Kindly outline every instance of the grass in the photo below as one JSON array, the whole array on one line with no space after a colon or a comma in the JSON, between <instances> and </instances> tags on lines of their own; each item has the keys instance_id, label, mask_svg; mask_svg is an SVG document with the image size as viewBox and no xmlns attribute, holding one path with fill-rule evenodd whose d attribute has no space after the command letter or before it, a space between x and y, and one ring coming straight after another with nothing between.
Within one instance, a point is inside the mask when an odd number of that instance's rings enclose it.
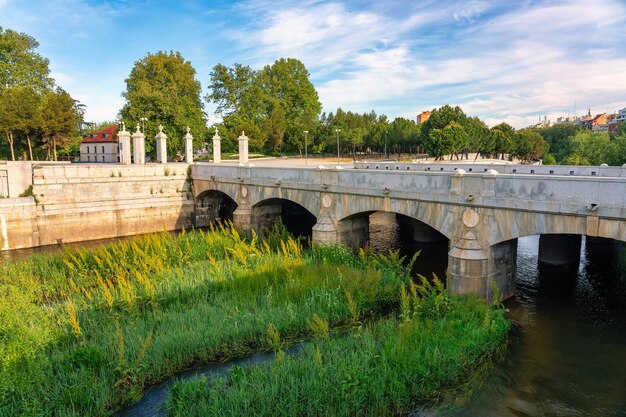
<instances>
[{"instance_id":1,"label":"grass","mask_svg":"<svg viewBox=\"0 0 626 417\"><path fill-rule=\"evenodd\" d=\"M501 309L495 309L474 298L447 297L442 287L431 286L427 284L419 289L412 284L407 292L403 286L400 295L401 310L397 315L354 328L347 336L338 334L331 337L322 319L313 320L310 325L318 337L299 354L293 357L286 357L279 344L275 342L276 358L274 363L254 366L246 369L235 367L226 375L209 381L204 377L174 383L167 404L168 416L400 416L415 411L419 404L433 404L441 401L443 392L462 383L472 371L488 360L502 346L509 328ZM273 340L279 338L274 330Z\"/></svg>"},{"instance_id":2,"label":"grass","mask_svg":"<svg viewBox=\"0 0 626 417\"><path fill-rule=\"evenodd\" d=\"M285 346L324 329L353 324L396 303L399 291L408 281L408 273L397 256L389 258L368 254L356 257L343 247L316 247L305 253L294 239L278 240L268 237L275 249L255 236L245 240L230 226L215 231L183 233L177 236L157 234L105 246L95 250L68 250L57 255L35 256L26 261L4 265L0 270L0 416L105 416L137 400L145 387L192 366ZM318 322L318 328L311 328L310 322ZM268 336L268 329L273 329L274 338Z\"/></svg>"}]
</instances>

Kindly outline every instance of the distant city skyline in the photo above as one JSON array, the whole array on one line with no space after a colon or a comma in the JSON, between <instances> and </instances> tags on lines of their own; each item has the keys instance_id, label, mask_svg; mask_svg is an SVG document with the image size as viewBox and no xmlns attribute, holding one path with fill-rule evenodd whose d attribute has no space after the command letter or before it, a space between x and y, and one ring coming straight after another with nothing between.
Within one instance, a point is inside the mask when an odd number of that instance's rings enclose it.
<instances>
[{"instance_id":1,"label":"distant city skyline","mask_svg":"<svg viewBox=\"0 0 626 417\"><path fill-rule=\"evenodd\" d=\"M205 96L208 91L209 73L218 62L228 66L238 63L258 69L284 56L299 59L306 65L326 113L340 108L361 113L375 110L378 114L415 120L418 113L447 104L460 106L468 115L480 117L490 125L506 122L518 128L536 123L539 117L555 118L577 114L615 112L626 105L626 3L622 0L510 0L442 2L432 1L390 1L373 3L367 1L265 0L226 1L86 0L0 0L0 26L33 35L40 44L37 52L49 59L52 75L58 84L86 106L86 121L115 120L124 100L121 95L134 62L160 50L178 50L195 68ZM215 106L207 104L204 109L213 121Z\"/></svg>"}]
</instances>

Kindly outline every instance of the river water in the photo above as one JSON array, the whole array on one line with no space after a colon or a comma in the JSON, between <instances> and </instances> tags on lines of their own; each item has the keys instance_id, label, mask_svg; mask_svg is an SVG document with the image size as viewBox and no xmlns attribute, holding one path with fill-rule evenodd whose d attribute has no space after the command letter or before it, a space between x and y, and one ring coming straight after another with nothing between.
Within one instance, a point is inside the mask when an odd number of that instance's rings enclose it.
<instances>
[{"instance_id":1,"label":"river water","mask_svg":"<svg viewBox=\"0 0 626 417\"><path fill-rule=\"evenodd\" d=\"M581 260L578 268L548 268L538 266L539 235L519 238L516 281L516 296L504 303L508 311L507 316L513 324L508 350L503 362L497 365L486 382L468 402L444 414L455 416L531 417L626 416L626 250L624 244L618 242L587 244L584 238L581 250ZM396 224L383 215L370 215L370 241L375 251L398 249L409 257L417 250L421 251L413 270L429 277L435 271L439 277L444 276L447 265L447 242L422 244L405 242Z\"/></svg>"},{"instance_id":2,"label":"river water","mask_svg":"<svg viewBox=\"0 0 626 417\"><path fill-rule=\"evenodd\" d=\"M587 244L583 241L580 266L577 270L537 267L538 235L519 239L516 284L516 296L505 303L514 326L507 355L503 363L499 365L479 392L456 416L555 416L626 416L626 253L622 244Z\"/></svg>"},{"instance_id":3,"label":"river water","mask_svg":"<svg viewBox=\"0 0 626 417\"><path fill-rule=\"evenodd\" d=\"M506 357L495 368L484 384L471 399L446 415L463 416L528 417L626 416L626 250L623 244L586 244L584 237L578 269L559 269L538 267L537 258L539 236L532 236L518 239L516 296L505 302L513 328ZM399 247L409 254L421 249L421 253L414 270L429 277L433 271L442 276L447 266L447 242L432 244L402 244L398 236L397 226L370 221L370 239L376 251ZM121 415L127 416L146 416L159 415L158 410L165 396L168 383L153 388L153 398L147 398ZM211 365L188 374L209 373L223 371L224 365ZM3 254L4 259L29 255L33 251L22 251L11 255ZM265 359L258 355L247 361L253 363Z\"/></svg>"}]
</instances>

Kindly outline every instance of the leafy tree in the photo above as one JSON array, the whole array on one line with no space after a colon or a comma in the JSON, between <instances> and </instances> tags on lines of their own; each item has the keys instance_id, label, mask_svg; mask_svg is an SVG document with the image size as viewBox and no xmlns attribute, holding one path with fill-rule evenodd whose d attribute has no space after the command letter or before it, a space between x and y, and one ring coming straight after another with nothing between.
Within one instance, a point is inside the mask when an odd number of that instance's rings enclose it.
<instances>
[{"instance_id":1,"label":"leafy tree","mask_svg":"<svg viewBox=\"0 0 626 417\"><path fill-rule=\"evenodd\" d=\"M313 128L321 111L321 106L317 92L309 79L309 72L301 61L291 58L286 59L282 58L270 65L265 66L260 75L260 85L265 97L266 103L271 102L272 106L280 105L285 113L286 124L285 135L285 143L292 149L303 150L303 131Z\"/></svg>"},{"instance_id":2,"label":"leafy tree","mask_svg":"<svg viewBox=\"0 0 626 417\"><path fill-rule=\"evenodd\" d=\"M182 152L184 146L183 139L186 129L186 125L190 127L197 146L205 141L206 131L206 123L203 111L203 105L200 99L201 87L199 82L195 78L196 72L190 62L185 60L179 52L166 52L160 51L155 54L149 54L144 58L136 62L129 76L126 80L126 91L121 94L127 101L120 113L120 117L128 124L140 123L140 118L147 117L145 134L149 137L157 133L159 124L164 125L164 130L168 137L168 146L171 150L170 154L174 152ZM147 140L146 147L147 152L152 150L152 141Z\"/></svg>"},{"instance_id":3,"label":"leafy tree","mask_svg":"<svg viewBox=\"0 0 626 417\"><path fill-rule=\"evenodd\" d=\"M82 109L76 101L65 91L59 87L55 90L49 90L44 97L42 109L42 128L44 136L44 142L47 146L48 150L48 159L57 160L57 145L64 147L71 144L76 141L79 136L79 127L81 126L83 117ZM53 154L50 158L50 151L52 148Z\"/></svg>"},{"instance_id":4,"label":"leafy tree","mask_svg":"<svg viewBox=\"0 0 626 417\"><path fill-rule=\"evenodd\" d=\"M557 161L563 161L568 155L572 153L572 144L571 139L581 130L580 126L567 123L561 123L545 128L537 129L537 132L545 139L549 146L550 153L554 155Z\"/></svg>"},{"instance_id":5,"label":"leafy tree","mask_svg":"<svg viewBox=\"0 0 626 417\"><path fill-rule=\"evenodd\" d=\"M542 136L534 130L530 129L522 129L514 133L514 138L513 155L525 162L538 159L546 153L549 147L549 146Z\"/></svg>"},{"instance_id":6,"label":"leafy tree","mask_svg":"<svg viewBox=\"0 0 626 417\"><path fill-rule=\"evenodd\" d=\"M206 100L217 104L217 113L223 113L226 130L240 132L244 126L256 125L259 131L254 138L250 134L251 146L258 148L265 147L268 151L273 152L283 149L283 145L289 150L302 150L304 145L303 130L313 131L317 125L321 107L316 90L309 80L309 74L302 62L292 58L286 59L282 58L258 71L254 71L250 67L237 64L230 68L218 63L211 72L210 93L205 96Z\"/></svg>"},{"instance_id":7,"label":"leafy tree","mask_svg":"<svg viewBox=\"0 0 626 417\"><path fill-rule=\"evenodd\" d=\"M600 132L580 131L571 139L573 152L564 159L564 164L571 165L598 165L610 162L611 157L617 153L617 148L615 143L611 141L608 133Z\"/></svg>"},{"instance_id":8,"label":"leafy tree","mask_svg":"<svg viewBox=\"0 0 626 417\"><path fill-rule=\"evenodd\" d=\"M491 139L490 131L486 124L476 116L472 118L468 118L464 127L468 137L468 149L476 152L475 160L478 158L479 154L488 155L492 154L494 151L494 145ZM468 155L466 151L465 155L468 160Z\"/></svg>"},{"instance_id":9,"label":"leafy tree","mask_svg":"<svg viewBox=\"0 0 626 417\"><path fill-rule=\"evenodd\" d=\"M502 123L491 128L491 140L493 141L494 153L499 154L502 159L505 159L505 154L513 152L514 148L514 144L513 142L515 133L514 128L506 123Z\"/></svg>"},{"instance_id":10,"label":"leafy tree","mask_svg":"<svg viewBox=\"0 0 626 417\"><path fill-rule=\"evenodd\" d=\"M454 143L454 136L459 132L457 126L447 133L442 131L453 121L462 128L467 124L467 117L460 107L452 107L446 104L440 108L433 110L428 120L422 124L421 131L421 138L427 153L431 156L435 156L437 161L443 159L444 155L456 152L461 149L457 146L463 146L459 143Z\"/></svg>"},{"instance_id":11,"label":"leafy tree","mask_svg":"<svg viewBox=\"0 0 626 417\"><path fill-rule=\"evenodd\" d=\"M19 86L29 87L38 92L43 92L44 90L53 86L54 82L49 76L49 61L34 51L40 46L37 41L32 37L24 33L20 33L10 29L4 30L0 25L0 93L7 88Z\"/></svg>"},{"instance_id":12,"label":"leafy tree","mask_svg":"<svg viewBox=\"0 0 626 417\"><path fill-rule=\"evenodd\" d=\"M41 127L42 123L41 114L41 96L32 87L26 86L16 86L4 89L0 95L0 128L6 133L11 149L12 159L15 160L14 146L16 135L20 135L26 138L30 160L33 160L33 142L32 137Z\"/></svg>"}]
</instances>

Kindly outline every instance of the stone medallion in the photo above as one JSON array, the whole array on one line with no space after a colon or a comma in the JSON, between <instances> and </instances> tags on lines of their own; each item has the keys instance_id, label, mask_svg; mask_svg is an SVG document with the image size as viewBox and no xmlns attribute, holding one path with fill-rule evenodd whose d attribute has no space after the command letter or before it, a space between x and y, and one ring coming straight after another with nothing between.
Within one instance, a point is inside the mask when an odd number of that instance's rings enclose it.
<instances>
[{"instance_id":1,"label":"stone medallion","mask_svg":"<svg viewBox=\"0 0 626 417\"><path fill-rule=\"evenodd\" d=\"M241 187L241 194L243 198L246 198L248 194L248 191L246 187Z\"/></svg>"},{"instance_id":2,"label":"stone medallion","mask_svg":"<svg viewBox=\"0 0 626 417\"><path fill-rule=\"evenodd\" d=\"M474 209L469 208L464 211L463 216L464 217L462 217L464 225L470 228L473 228L477 226L480 220L480 216L479 215Z\"/></svg>"},{"instance_id":3,"label":"stone medallion","mask_svg":"<svg viewBox=\"0 0 626 417\"><path fill-rule=\"evenodd\" d=\"M332 204L332 198L328 195L324 195L322 198L322 203L325 208L329 208Z\"/></svg>"}]
</instances>

